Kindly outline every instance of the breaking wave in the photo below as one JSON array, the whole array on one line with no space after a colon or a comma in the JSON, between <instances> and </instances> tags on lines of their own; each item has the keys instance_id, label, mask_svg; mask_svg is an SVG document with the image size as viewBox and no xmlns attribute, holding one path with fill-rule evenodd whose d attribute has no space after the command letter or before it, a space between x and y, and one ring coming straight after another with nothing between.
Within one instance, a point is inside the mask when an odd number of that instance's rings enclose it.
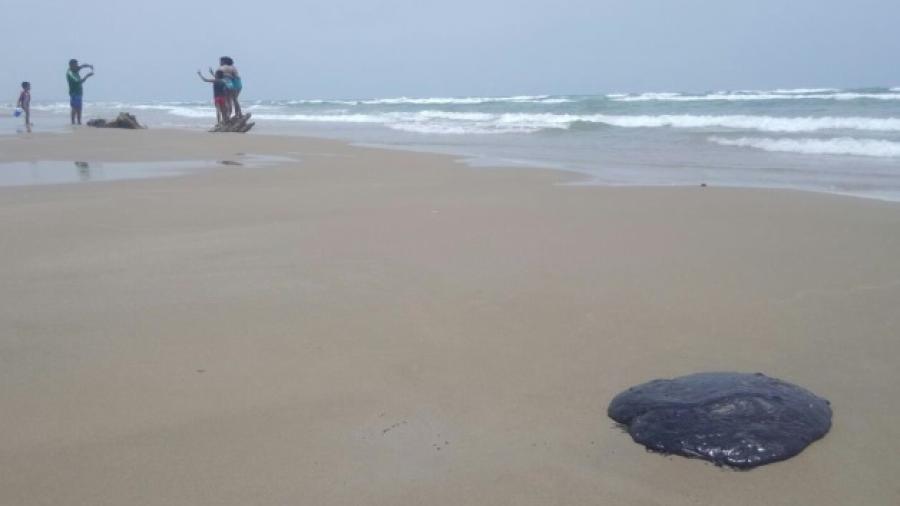
<instances>
[{"instance_id":1,"label":"breaking wave","mask_svg":"<svg viewBox=\"0 0 900 506\"><path fill-rule=\"evenodd\" d=\"M742 147L753 148L773 152L779 152L827 155L849 155L875 157L900 157L900 142L870 139L859 139L847 137L826 139L804 138L799 139L781 138L750 138L746 137L733 139L718 137L710 137L710 141L723 146Z\"/></svg>"},{"instance_id":2,"label":"breaking wave","mask_svg":"<svg viewBox=\"0 0 900 506\"><path fill-rule=\"evenodd\" d=\"M521 96L499 97L473 97L451 98L411 98L405 97L376 99L357 101L356 104L373 105L401 105L405 104L414 105L473 105L491 103L546 103L550 104L571 102L571 100L566 98L553 97L546 95L538 95L534 96L525 95Z\"/></svg>"},{"instance_id":3,"label":"breaking wave","mask_svg":"<svg viewBox=\"0 0 900 506\"><path fill-rule=\"evenodd\" d=\"M900 131L900 118L837 117L783 117L740 115L687 115L621 116L595 115L585 117L584 121L598 121L614 126L630 128L641 127L708 128L714 127L771 132L812 132L826 130Z\"/></svg>"},{"instance_id":4,"label":"breaking wave","mask_svg":"<svg viewBox=\"0 0 900 506\"><path fill-rule=\"evenodd\" d=\"M806 94L829 93L838 92L842 90L834 88L798 88L796 89L778 89L773 91L772 93L779 94L786 94L790 95L797 94Z\"/></svg>"},{"instance_id":5,"label":"breaking wave","mask_svg":"<svg viewBox=\"0 0 900 506\"><path fill-rule=\"evenodd\" d=\"M729 101L763 101L786 100L827 100L846 101L867 99L872 100L900 100L900 89L894 88L887 92L843 92L836 89L815 89L777 90L765 92L719 92L700 95L695 95L676 93L645 93L634 95L606 95L610 100L621 102L646 102L659 101L682 102Z\"/></svg>"},{"instance_id":6,"label":"breaking wave","mask_svg":"<svg viewBox=\"0 0 900 506\"><path fill-rule=\"evenodd\" d=\"M434 146L464 154L530 161L590 171L603 181L618 183L661 183L709 180L730 184L757 186L775 185L867 195L900 200L900 86L844 89L821 87L728 90L697 93L613 93L602 95L513 95L501 97L472 96L468 97L246 100L242 106L258 120L257 131L333 135L344 139L415 147ZM113 117L123 111L133 112L150 127L205 129L215 121L215 110L209 100L139 102L87 101L87 117ZM68 125L69 103L63 100L32 103L39 126ZM17 130L21 123L13 118L13 103L0 104L0 135ZM770 152L793 153L778 157L777 168L758 162ZM716 157L715 165L727 170L708 169L708 155Z\"/></svg>"},{"instance_id":7,"label":"breaking wave","mask_svg":"<svg viewBox=\"0 0 900 506\"><path fill-rule=\"evenodd\" d=\"M262 120L327 123L358 123L381 124L393 129L410 132L460 134L501 133L526 133L549 129L567 129L577 123L592 123L624 128L659 128L664 127L694 129L720 128L790 133L811 132L826 130L850 130L892 132L900 132L900 118L832 117L783 117L740 115L615 115L593 114L586 115L543 113L507 113L497 114L474 112L454 112L434 110L415 112L397 112L374 114L255 114L255 118ZM214 113L212 108L204 109L172 107L168 111L174 115L190 117L207 117Z\"/></svg>"}]
</instances>

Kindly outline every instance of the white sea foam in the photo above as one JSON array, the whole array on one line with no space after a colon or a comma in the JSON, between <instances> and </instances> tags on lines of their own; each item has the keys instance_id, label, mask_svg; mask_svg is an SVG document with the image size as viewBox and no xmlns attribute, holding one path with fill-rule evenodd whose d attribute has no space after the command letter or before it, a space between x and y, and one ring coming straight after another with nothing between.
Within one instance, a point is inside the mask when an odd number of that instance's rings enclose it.
<instances>
[{"instance_id":1,"label":"white sea foam","mask_svg":"<svg viewBox=\"0 0 900 506\"><path fill-rule=\"evenodd\" d=\"M710 137L709 141L725 146L754 148L772 152L782 152L808 154L849 155L876 157L900 157L900 142L870 139L860 139L847 137L826 139L804 138L800 139L784 138L752 138L748 137L736 138Z\"/></svg>"},{"instance_id":2,"label":"white sea foam","mask_svg":"<svg viewBox=\"0 0 900 506\"><path fill-rule=\"evenodd\" d=\"M355 105L359 104L359 101L353 100L335 100L313 99L307 99L305 100L290 100L282 103L285 105L311 105L330 104L351 105ZM281 105L281 103L276 103L275 105Z\"/></svg>"},{"instance_id":3,"label":"white sea foam","mask_svg":"<svg viewBox=\"0 0 900 506\"><path fill-rule=\"evenodd\" d=\"M68 112L70 109L70 104L67 102L57 102L55 103L37 103L39 104L32 103L31 110L35 111L50 112Z\"/></svg>"},{"instance_id":4,"label":"white sea foam","mask_svg":"<svg viewBox=\"0 0 900 506\"><path fill-rule=\"evenodd\" d=\"M492 122L503 125L523 125L534 129L555 128L567 128L576 123L594 123L626 128L657 128L661 127L684 128L724 128L770 132L811 132L827 130L900 131L900 119L894 118L840 117L783 117L736 115L611 115L528 114L507 113L493 117Z\"/></svg>"},{"instance_id":5,"label":"white sea foam","mask_svg":"<svg viewBox=\"0 0 900 506\"><path fill-rule=\"evenodd\" d=\"M900 118L838 117L784 117L737 115L611 115L597 114L585 115L542 113L511 113L497 114L477 112L458 112L435 110L426 110L417 112L393 112L369 114L290 114L256 113L254 117L261 120L294 122L382 124L398 130L428 133L511 133L534 132L546 129L567 129L577 123L602 124L623 128L659 128L663 127L693 129L725 128L729 129L792 133L832 130L848 130L890 132L900 132ZM168 112L173 115L195 118L210 117L215 113L212 108L167 107Z\"/></svg>"},{"instance_id":6,"label":"white sea foam","mask_svg":"<svg viewBox=\"0 0 900 506\"><path fill-rule=\"evenodd\" d=\"M636 95L628 94L609 95L612 100L625 102L644 101L668 101L666 100L675 101L684 98L690 98L679 93L663 92L649 92Z\"/></svg>"},{"instance_id":7,"label":"white sea foam","mask_svg":"<svg viewBox=\"0 0 900 506\"><path fill-rule=\"evenodd\" d=\"M285 110L285 106L281 105L271 104L267 104L246 104L242 106L243 110L255 113L264 112L272 112L276 113L281 112Z\"/></svg>"},{"instance_id":8,"label":"white sea foam","mask_svg":"<svg viewBox=\"0 0 900 506\"><path fill-rule=\"evenodd\" d=\"M211 106L202 106L195 102L171 102L152 104L138 104L119 102L93 102L89 104L90 114L112 114L118 111L159 111L182 117L195 118L202 118L215 117L215 109ZM36 111L55 113L68 113L70 109L69 102L56 102L54 103L41 103L32 105L32 109Z\"/></svg>"},{"instance_id":9,"label":"white sea foam","mask_svg":"<svg viewBox=\"0 0 900 506\"><path fill-rule=\"evenodd\" d=\"M441 97L429 98L412 98L406 97L373 99L358 101L357 104L370 105L473 105L489 103L550 103L548 104L571 102L571 99L561 98L554 98L547 95L538 95L534 96L526 95L521 96L499 97L475 97L445 98Z\"/></svg>"},{"instance_id":10,"label":"white sea foam","mask_svg":"<svg viewBox=\"0 0 900 506\"><path fill-rule=\"evenodd\" d=\"M396 121L421 123L426 119L442 119L457 122L464 120L478 130L510 131L521 132L548 129L567 129L577 123L602 124L623 128L659 128L663 127L693 129L722 128L768 132L813 132L825 130L847 130L893 132L900 131L900 119L893 118L839 117L795 117L797 118L741 115L720 116L710 115L590 115L509 113L497 115L484 114L456 116L420 113L413 118L393 117L387 123ZM464 125L454 125L457 129Z\"/></svg>"},{"instance_id":11,"label":"white sea foam","mask_svg":"<svg viewBox=\"0 0 900 506\"><path fill-rule=\"evenodd\" d=\"M266 121L361 124L374 124L401 131L424 133L459 134L529 133L552 129L569 129L578 124L605 125L622 128L652 128L738 130L777 133L796 133L830 131L900 132L900 118L889 117L885 118L854 116L790 117L760 115L646 114L642 115L578 114L518 112L499 113L493 112L444 110L439 103L428 109L407 111L400 110L380 112L346 106L342 108L304 108L291 107L295 102L276 101L244 104L246 109L253 112L255 118ZM93 110L115 110L160 111L180 118L206 119L215 117L215 109L203 102L165 102L146 104L129 104L117 102L99 102L91 104ZM56 113L68 112L68 102L34 104L34 110ZM548 96L517 96L500 98L509 101L556 100ZM686 97L673 93L642 94L644 98L669 99ZM776 90L786 94L806 92L810 89ZM382 99L386 101L399 100L434 101L439 102L446 99ZM728 92L749 94L758 92Z\"/></svg>"},{"instance_id":12,"label":"white sea foam","mask_svg":"<svg viewBox=\"0 0 900 506\"><path fill-rule=\"evenodd\" d=\"M761 101L784 100L830 100L845 101L866 99L875 100L900 100L900 93L895 92L889 93L867 93L847 92L825 93L787 93L780 90L770 92L720 92L703 95L688 95L668 93L649 93L613 98L611 100L622 102L642 102L661 101L684 102L723 101Z\"/></svg>"},{"instance_id":13,"label":"white sea foam","mask_svg":"<svg viewBox=\"0 0 900 506\"><path fill-rule=\"evenodd\" d=\"M346 114L323 114L319 115L309 114L255 114L252 118L260 120L300 122L311 122L320 123L324 122L341 123L386 123L390 121L387 115Z\"/></svg>"},{"instance_id":14,"label":"white sea foam","mask_svg":"<svg viewBox=\"0 0 900 506\"><path fill-rule=\"evenodd\" d=\"M488 124L464 124L442 123L395 123L388 125L391 129L400 131L423 134L458 135L482 135L501 134L524 133L534 133L536 129L523 125L509 125L505 126Z\"/></svg>"},{"instance_id":15,"label":"white sea foam","mask_svg":"<svg viewBox=\"0 0 900 506\"><path fill-rule=\"evenodd\" d=\"M900 93L866 93L844 92L830 94L818 95L813 94L809 95L797 95L793 97L804 99L838 100L841 101L865 99L876 100L900 100Z\"/></svg>"},{"instance_id":16,"label":"white sea foam","mask_svg":"<svg viewBox=\"0 0 900 506\"><path fill-rule=\"evenodd\" d=\"M498 97L424 97L420 98L410 97L378 98L354 100L328 99L307 99L278 102L262 105L285 105L289 106L306 105L338 104L355 106L362 105L476 105L492 103L527 103L556 104L573 102L574 100L562 97L554 97L547 95L524 95L520 96Z\"/></svg>"},{"instance_id":17,"label":"white sea foam","mask_svg":"<svg viewBox=\"0 0 900 506\"><path fill-rule=\"evenodd\" d=\"M740 115L625 115L621 116L603 115L582 116L582 121L597 122L627 128L650 127L697 128L713 128L717 127L770 132L811 132L836 129L872 131L900 131L900 118L837 117L783 117Z\"/></svg>"},{"instance_id":18,"label":"white sea foam","mask_svg":"<svg viewBox=\"0 0 900 506\"><path fill-rule=\"evenodd\" d=\"M170 114L181 117L192 118L215 118L216 114L215 108L211 107L168 107L164 109Z\"/></svg>"},{"instance_id":19,"label":"white sea foam","mask_svg":"<svg viewBox=\"0 0 900 506\"><path fill-rule=\"evenodd\" d=\"M790 95L795 94L811 94L832 93L841 91L840 89L832 88L797 88L795 89L777 89L772 91L772 93L781 94L786 94Z\"/></svg>"},{"instance_id":20,"label":"white sea foam","mask_svg":"<svg viewBox=\"0 0 900 506\"><path fill-rule=\"evenodd\" d=\"M471 112L453 112L434 110L407 113L398 112L375 114L321 115L296 114L292 115L254 115L256 119L288 121L358 123L381 124L395 130L420 133L459 134L529 133L549 128L568 128L571 123L579 120L579 116L544 114L494 114Z\"/></svg>"}]
</instances>

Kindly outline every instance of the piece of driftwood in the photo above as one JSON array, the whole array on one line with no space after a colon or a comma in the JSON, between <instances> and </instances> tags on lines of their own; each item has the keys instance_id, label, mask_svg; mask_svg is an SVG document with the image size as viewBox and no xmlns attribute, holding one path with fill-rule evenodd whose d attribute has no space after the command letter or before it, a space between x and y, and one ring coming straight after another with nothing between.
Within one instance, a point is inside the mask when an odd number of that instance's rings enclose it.
<instances>
[{"instance_id":1,"label":"piece of driftwood","mask_svg":"<svg viewBox=\"0 0 900 506\"><path fill-rule=\"evenodd\" d=\"M233 117L216 125L210 132L217 133L227 132L240 133L245 133L251 129L256 124L253 122L248 122L253 115L249 113L239 117Z\"/></svg>"},{"instance_id":2,"label":"piece of driftwood","mask_svg":"<svg viewBox=\"0 0 900 506\"><path fill-rule=\"evenodd\" d=\"M115 120L109 121L102 119L92 119L87 122L88 126L99 128L110 128L133 129L142 129L146 128L137 121L136 117L128 113L124 112L119 114Z\"/></svg>"}]
</instances>

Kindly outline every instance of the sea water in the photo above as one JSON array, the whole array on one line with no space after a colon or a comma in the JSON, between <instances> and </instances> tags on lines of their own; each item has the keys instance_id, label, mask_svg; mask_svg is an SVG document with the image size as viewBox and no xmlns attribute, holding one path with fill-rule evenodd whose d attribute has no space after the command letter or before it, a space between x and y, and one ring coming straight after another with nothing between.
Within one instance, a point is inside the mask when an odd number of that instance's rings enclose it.
<instances>
[{"instance_id":1,"label":"sea water","mask_svg":"<svg viewBox=\"0 0 900 506\"><path fill-rule=\"evenodd\" d=\"M542 166L583 172L593 183L615 185L706 185L798 189L900 201L900 88L885 87L858 89L821 88L719 91L700 93L655 92L590 95L479 97L400 97L396 98L245 101L244 106L258 122L255 133L291 134L338 138L361 144L456 154L480 165ZM216 114L211 105L197 102L87 103L86 116L114 116L119 110L130 110L151 127L208 128ZM36 104L35 115L43 122L58 121L69 112L66 103Z\"/></svg>"},{"instance_id":2,"label":"sea water","mask_svg":"<svg viewBox=\"0 0 900 506\"><path fill-rule=\"evenodd\" d=\"M112 181L130 179L140 179L179 175L213 166L216 162L192 161L170 162L98 162L41 160L25 162L0 162L0 187L9 186L31 186L36 185Z\"/></svg>"},{"instance_id":3,"label":"sea water","mask_svg":"<svg viewBox=\"0 0 900 506\"><path fill-rule=\"evenodd\" d=\"M236 154L232 153L222 159L212 160L153 161L117 162L41 160L13 162L0 162L0 187L99 182L176 176L206 171L226 166L231 167L265 168L299 161L294 158L243 153Z\"/></svg>"}]
</instances>

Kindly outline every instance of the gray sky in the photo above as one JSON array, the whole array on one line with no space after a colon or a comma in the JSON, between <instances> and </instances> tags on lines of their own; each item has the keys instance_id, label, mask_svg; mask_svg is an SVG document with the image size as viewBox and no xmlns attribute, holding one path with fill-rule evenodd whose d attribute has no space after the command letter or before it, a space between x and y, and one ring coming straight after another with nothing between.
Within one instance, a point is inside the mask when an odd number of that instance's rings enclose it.
<instances>
[{"instance_id":1,"label":"gray sky","mask_svg":"<svg viewBox=\"0 0 900 506\"><path fill-rule=\"evenodd\" d=\"M497 0L325 0L317 2L279 0L154 0L142 2L99 0L15 0L3 5L4 26L0 32L0 86L13 101L21 80L32 80L35 99L59 99L67 96L64 77L67 59L74 57L96 65L98 75L86 84L86 100L207 99L211 91L193 72L215 63L222 53L233 56L244 78L246 99L285 98L355 98L397 96L441 96L594 93L626 91L698 91L730 89L824 86L900 86L900 38L897 31L900 0L575 0L569 1Z\"/></svg>"}]
</instances>

